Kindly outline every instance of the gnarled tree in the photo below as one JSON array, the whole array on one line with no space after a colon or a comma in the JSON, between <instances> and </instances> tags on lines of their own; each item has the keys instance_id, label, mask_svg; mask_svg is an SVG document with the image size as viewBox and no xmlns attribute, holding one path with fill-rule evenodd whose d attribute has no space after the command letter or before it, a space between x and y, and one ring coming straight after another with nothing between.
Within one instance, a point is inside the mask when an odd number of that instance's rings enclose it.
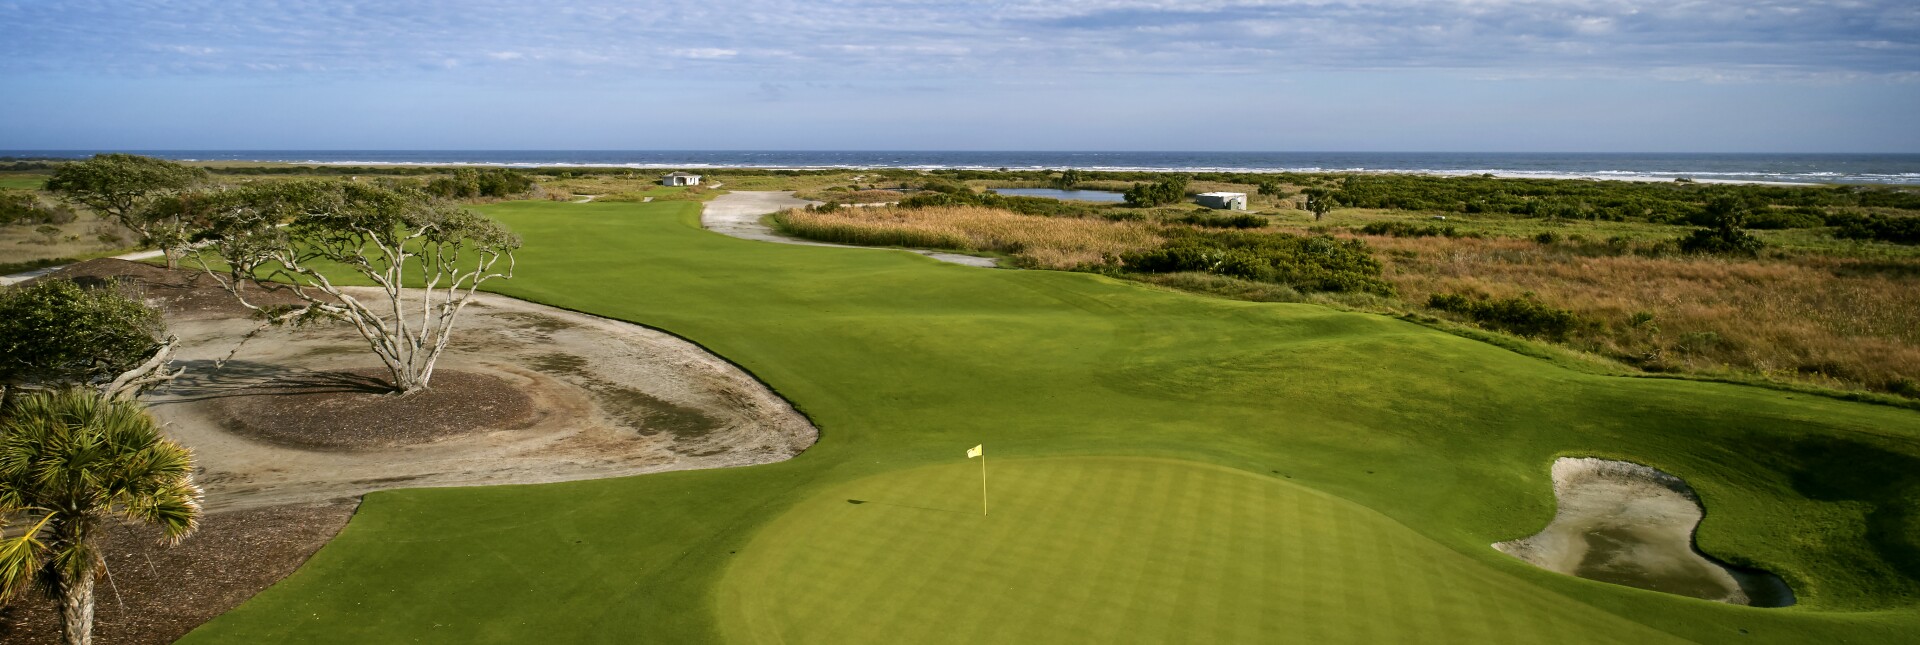
<instances>
[{"instance_id":1,"label":"gnarled tree","mask_svg":"<svg viewBox=\"0 0 1920 645\"><path fill-rule=\"evenodd\" d=\"M45 185L46 189L69 201L86 206L101 216L136 232L142 243L161 249L165 254L169 269L175 267L182 252L187 248L190 222L183 220L181 211L150 208L156 199L188 190L206 181L208 174L205 170L154 158L128 154L113 153L96 155L85 161L63 164L56 169Z\"/></svg>"},{"instance_id":2,"label":"gnarled tree","mask_svg":"<svg viewBox=\"0 0 1920 645\"><path fill-rule=\"evenodd\" d=\"M395 391L409 393L428 388L435 364L447 346L457 317L486 280L512 277L519 238L499 224L479 214L410 190L349 182L302 181L250 186L226 192L221 203L209 209L208 226L200 235L206 242L193 254L200 266L247 307L266 314L269 323L323 319L336 319L353 325L389 370ZM250 289L291 294L300 304L288 307L256 303ZM342 282L372 283L372 289L355 289Z\"/></svg>"}]
</instances>

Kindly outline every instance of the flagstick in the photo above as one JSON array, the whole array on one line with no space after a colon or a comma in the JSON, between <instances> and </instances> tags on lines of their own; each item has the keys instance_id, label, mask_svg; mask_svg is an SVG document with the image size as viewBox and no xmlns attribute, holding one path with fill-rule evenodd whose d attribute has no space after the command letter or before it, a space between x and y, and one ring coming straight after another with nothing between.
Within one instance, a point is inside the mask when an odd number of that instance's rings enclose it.
<instances>
[{"instance_id":1,"label":"flagstick","mask_svg":"<svg viewBox=\"0 0 1920 645\"><path fill-rule=\"evenodd\" d=\"M986 459L982 449L980 458L982 459L982 485L983 507L983 516L989 515L987 505Z\"/></svg>"}]
</instances>

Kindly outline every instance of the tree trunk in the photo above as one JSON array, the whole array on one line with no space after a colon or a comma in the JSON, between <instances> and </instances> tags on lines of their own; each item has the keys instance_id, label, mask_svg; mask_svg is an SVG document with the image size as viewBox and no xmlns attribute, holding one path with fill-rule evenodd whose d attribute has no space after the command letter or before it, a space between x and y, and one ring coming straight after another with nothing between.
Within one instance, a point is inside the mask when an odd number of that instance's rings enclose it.
<instances>
[{"instance_id":1,"label":"tree trunk","mask_svg":"<svg viewBox=\"0 0 1920 645\"><path fill-rule=\"evenodd\" d=\"M65 645L91 645L91 632L94 621L94 571L88 571L81 579L62 581L61 617Z\"/></svg>"},{"instance_id":2,"label":"tree trunk","mask_svg":"<svg viewBox=\"0 0 1920 645\"><path fill-rule=\"evenodd\" d=\"M180 254L179 249L168 247L162 249L167 269L172 270L178 268L179 258Z\"/></svg>"}]
</instances>

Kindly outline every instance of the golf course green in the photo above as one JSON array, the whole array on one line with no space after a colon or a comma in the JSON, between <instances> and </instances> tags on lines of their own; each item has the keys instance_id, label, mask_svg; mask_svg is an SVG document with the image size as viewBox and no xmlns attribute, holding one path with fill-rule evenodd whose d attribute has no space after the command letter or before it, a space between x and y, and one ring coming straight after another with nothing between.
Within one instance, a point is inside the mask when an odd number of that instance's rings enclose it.
<instances>
[{"instance_id":1,"label":"golf course green","mask_svg":"<svg viewBox=\"0 0 1920 645\"><path fill-rule=\"evenodd\" d=\"M697 342L761 378L821 427L821 441L796 459L771 465L544 485L390 491L369 495L348 528L291 577L189 635L185 642L1457 642L1901 642L1920 632L1920 412L1749 386L1595 375L1395 319L1304 305L1247 303L1171 292L1089 274L964 268L901 252L778 245L733 239L698 229L699 204L509 202L483 208L526 238L515 279L489 284L506 295L658 327ZM1642 463L1686 479L1708 508L1697 542L1711 556L1780 574L1800 601L1781 610L1734 606L1573 578L1536 569L1488 546L1539 531L1554 513L1549 466L1557 456L1599 456ZM979 462L963 456L976 443L987 447L991 515L980 514Z\"/></svg>"}]
</instances>

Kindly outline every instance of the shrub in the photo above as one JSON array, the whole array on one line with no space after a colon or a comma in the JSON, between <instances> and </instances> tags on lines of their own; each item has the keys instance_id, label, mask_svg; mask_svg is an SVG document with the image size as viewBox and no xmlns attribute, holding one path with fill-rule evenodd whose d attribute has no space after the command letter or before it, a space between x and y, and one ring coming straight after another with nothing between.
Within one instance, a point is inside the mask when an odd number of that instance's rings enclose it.
<instances>
[{"instance_id":1,"label":"shrub","mask_svg":"<svg viewBox=\"0 0 1920 645\"><path fill-rule=\"evenodd\" d=\"M44 279L29 285L0 290L0 357L0 385L11 387L26 385L53 387L76 385L97 385L141 363L157 349L165 328L157 311L114 288L88 288L66 279Z\"/></svg>"},{"instance_id":2,"label":"shrub","mask_svg":"<svg viewBox=\"0 0 1920 645\"><path fill-rule=\"evenodd\" d=\"M446 199L505 198L525 194L533 189L534 179L512 169L500 168L474 169L464 168L453 171L452 176L433 179L426 184L425 189L427 193Z\"/></svg>"},{"instance_id":3,"label":"shrub","mask_svg":"<svg viewBox=\"0 0 1920 645\"><path fill-rule=\"evenodd\" d=\"M1225 228L1244 229L1261 228L1267 225L1268 220L1263 217L1248 213L1230 215L1207 213L1194 213L1167 221L1196 225L1209 228Z\"/></svg>"},{"instance_id":4,"label":"shrub","mask_svg":"<svg viewBox=\"0 0 1920 645\"><path fill-rule=\"evenodd\" d=\"M1709 204L1705 211L1706 228L1697 229L1680 241L1679 247L1682 251L1690 253L1754 256L1765 246L1764 242L1743 229L1751 210L1744 201L1733 197L1721 197Z\"/></svg>"},{"instance_id":5,"label":"shrub","mask_svg":"<svg viewBox=\"0 0 1920 645\"><path fill-rule=\"evenodd\" d=\"M1897 217L1878 215L1859 216L1855 215L1831 218L1838 228L1833 235L1843 239L1872 240L1904 244L1920 244L1920 216Z\"/></svg>"},{"instance_id":6,"label":"shrub","mask_svg":"<svg viewBox=\"0 0 1920 645\"><path fill-rule=\"evenodd\" d=\"M1519 297L1495 299L1470 297L1462 294L1435 294L1429 297L1428 307L1461 315L1482 326L1506 331L1527 337L1544 337L1555 341L1563 340L1571 333L1585 324L1572 310L1555 308L1540 302L1529 292Z\"/></svg>"},{"instance_id":7,"label":"shrub","mask_svg":"<svg viewBox=\"0 0 1920 645\"><path fill-rule=\"evenodd\" d=\"M1156 182L1136 184L1124 192L1124 198L1129 205L1140 207L1150 207L1183 202L1186 198L1186 191L1188 180L1185 176L1176 176Z\"/></svg>"},{"instance_id":8,"label":"shrub","mask_svg":"<svg viewBox=\"0 0 1920 645\"><path fill-rule=\"evenodd\" d=\"M1201 272L1255 281L1288 285L1303 291L1359 292L1391 295L1394 289L1381 278L1381 266L1364 243L1358 240L1341 240L1330 237L1186 229L1168 231L1169 242L1158 248L1125 254L1120 258L1126 271L1145 273Z\"/></svg>"},{"instance_id":9,"label":"shrub","mask_svg":"<svg viewBox=\"0 0 1920 645\"><path fill-rule=\"evenodd\" d=\"M1535 242L1544 245L1550 245L1555 244L1561 241L1561 237L1557 233L1550 231L1546 231L1538 234L1534 237Z\"/></svg>"},{"instance_id":10,"label":"shrub","mask_svg":"<svg viewBox=\"0 0 1920 645\"><path fill-rule=\"evenodd\" d=\"M64 206L49 206L31 193L11 191L0 191L0 226L11 225L60 225L74 221L76 217L72 210Z\"/></svg>"},{"instance_id":11,"label":"shrub","mask_svg":"<svg viewBox=\"0 0 1920 645\"><path fill-rule=\"evenodd\" d=\"M1359 233L1369 235L1381 235L1405 238L1437 237L1458 238L1479 238L1484 236L1477 232L1464 232L1451 225L1438 226L1427 224L1415 224L1399 221L1381 221L1367 224L1358 229Z\"/></svg>"},{"instance_id":12,"label":"shrub","mask_svg":"<svg viewBox=\"0 0 1920 645\"><path fill-rule=\"evenodd\" d=\"M1748 218L1747 227L1752 229L1771 230L1821 227L1826 225L1826 218L1820 210L1812 207L1798 207L1790 209L1764 209L1754 213Z\"/></svg>"}]
</instances>

